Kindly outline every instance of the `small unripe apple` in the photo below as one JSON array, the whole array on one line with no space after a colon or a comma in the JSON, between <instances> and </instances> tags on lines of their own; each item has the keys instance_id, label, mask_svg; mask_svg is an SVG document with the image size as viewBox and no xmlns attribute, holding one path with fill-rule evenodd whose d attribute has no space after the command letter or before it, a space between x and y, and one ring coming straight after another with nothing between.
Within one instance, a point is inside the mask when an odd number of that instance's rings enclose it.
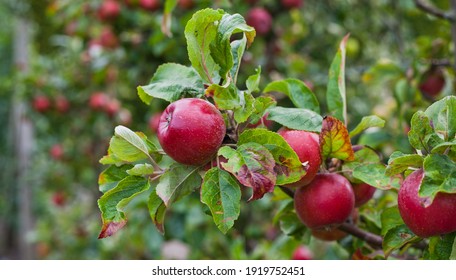
<instances>
[{"instance_id":1,"label":"small unripe apple","mask_svg":"<svg viewBox=\"0 0 456 280\"><path fill-rule=\"evenodd\" d=\"M150 116L148 123L150 129L153 133L157 133L160 121L160 120L162 113L160 112L158 112Z\"/></svg>"},{"instance_id":2,"label":"small unripe apple","mask_svg":"<svg viewBox=\"0 0 456 280\"><path fill-rule=\"evenodd\" d=\"M108 97L105 93L101 92L96 92L91 95L89 101L89 105L92 109L97 110L103 110L108 102L109 98Z\"/></svg>"},{"instance_id":3,"label":"small unripe apple","mask_svg":"<svg viewBox=\"0 0 456 280\"><path fill-rule=\"evenodd\" d=\"M425 199L419 196L418 192L424 176L424 172L423 169L419 169L410 174L403 182L400 188L398 198L398 207L402 218L411 231L417 235L424 238L432 236L447 234L456 231L456 194L437 193L433 201L429 206L425 207Z\"/></svg>"},{"instance_id":4,"label":"small unripe apple","mask_svg":"<svg viewBox=\"0 0 456 280\"><path fill-rule=\"evenodd\" d=\"M376 190L376 188L371 186L371 185L364 183L360 183L358 184L352 184L355 196L355 207L359 207L363 205L369 201L373 196Z\"/></svg>"},{"instance_id":5,"label":"small unripe apple","mask_svg":"<svg viewBox=\"0 0 456 280\"><path fill-rule=\"evenodd\" d=\"M160 143L164 151L177 162L188 165L202 165L208 162L214 157L222 143L226 132L226 128L223 117L218 109L212 104L202 99L192 98L186 98L170 103L161 116L157 136Z\"/></svg>"},{"instance_id":6,"label":"small unripe apple","mask_svg":"<svg viewBox=\"0 0 456 280\"><path fill-rule=\"evenodd\" d=\"M299 181L285 186L290 187L300 187L309 184L313 179L316 175L320 167L321 161L319 138L318 134L311 132L304 131L300 130L292 130L285 128L281 128L278 132L298 155L299 159L302 163L307 162L308 167L306 175Z\"/></svg>"},{"instance_id":7,"label":"small unripe apple","mask_svg":"<svg viewBox=\"0 0 456 280\"><path fill-rule=\"evenodd\" d=\"M341 239L347 236L347 233L337 228L329 228L331 229L326 229L312 230L311 233L315 238L325 241L336 241Z\"/></svg>"},{"instance_id":8,"label":"small unripe apple","mask_svg":"<svg viewBox=\"0 0 456 280\"><path fill-rule=\"evenodd\" d=\"M62 145L60 144L54 144L49 151L50 154L53 159L57 160L61 160L63 158L64 154L64 150Z\"/></svg>"},{"instance_id":9,"label":"small unripe apple","mask_svg":"<svg viewBox=\"0 0 456 280\"><path fill-rule=\"evenodd\" d=\"M144 9L145 10L151 11L155 11L159 9L160 7L160 1L158 0L140 0L139 3L140 7Z\"/></svg>"},{"instance_id":10,"label":"small unripe apple","mask_svg":"<svg viewBox=\"0 0 456 280\"><path fill-rule=\"evenodd\" d=\"M246 19L247 24L255 28L257 34L260 35L266 35L271 30L272 22L272 18L269 12L265 9L260 7L258 7L251 9L248 13Z\"/></svg>"},{"instance_id":11,"label":"small unripe apple","mask_svg":"<svg viewBox=\"0 0 456 280\"><path fill-rule=\"evenodd\" d=\"M423 95L425 97L431 100L434 100L440 93L443 89L445 85L445 78L443 72L440 68L436 68L434 67L429 70L425 73L424 73L419 85L419 88Z\"/></svg>"},{"instance_id":12,"label":"small unripe apple","mask_svg":"<svg viewBox=\"0 0 456 280\"><path fill-rule=\"evenodd\" d=\"M282 0L281 2L284 7L288 9L296 8L300 8L303 4L304 1L302 0Z\"/></svg>"},{"instance_id":13,"label":"small unripe apple","mask_svg":"<svg viewBox=\"0 0 456 280\"><path fill-rule=\"evenodd\" d=\"M121 10L120 5L117 1L113 0L104 0L102 4L100 6L98 10L98 17L103 21L112 20L118 17L120 13Z\"/></svg>"},{"instance_id":14,"label":"small unripe apple","mask_svg":"<svg viewBox=\"0 0 456 280\"><path fill-rule=\"evenodd\" d=\"M50 102L49 98L43 95L37 95L39 96L35 96L33 100L33 108L38 112L43 113L49 110L51 106L51 102Z\"/></svg>"},{"instance_id":15,"label":"small unripe apple","mask_svg":"<svg viewBox=\"0 0 456 280\"><path fill-rule=\"evenodd\" d=\"M292 256L292 260L312 260L313 258L313 254L311 250L308 247L304 246L299 246L299 247L295 249Z\"/></svg>"},{"instance_id":16,"label":"small unripe apple","mask_svg":"<svg viewBox=\"0 0 456 280\"><path fill-rule=\"evenodd\" d=\"M66 113L70 108L70 104L68 100L67 100L65 96L61 95L58 95L54 101L55 106L56 110L60 113Z\"/></svg>"},{"instance_id":17,"label":"small unripe apple","mask_svg":"<svg viewBox=\"0 0 456 280\"><path fill-rule=\"evenodd\" d=\"M313 229L334 228L341 224L349 218L353 211L355 198L354 193L349 181L341 175L334 173L318 174L309 185L298 188L294 196L294 204L296 213L299 218L308 228Z\"/></svg>"}]
</instances>

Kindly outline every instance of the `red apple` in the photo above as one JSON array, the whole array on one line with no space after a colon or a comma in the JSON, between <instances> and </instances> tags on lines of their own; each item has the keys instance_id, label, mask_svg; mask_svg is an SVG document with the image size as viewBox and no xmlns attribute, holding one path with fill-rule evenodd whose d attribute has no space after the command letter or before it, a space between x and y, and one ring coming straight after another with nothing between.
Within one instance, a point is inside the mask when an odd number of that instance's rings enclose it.
<instances>
[{"instance_id":1,"label":"red apple","mask_svg":"<svg viewBox=\"0 0 456 280\"><path fill-rule=\"evenodd\" d=\"M110 118L111 117L112 117L118 113L121 107L120 101L114 98L110 98L105 105L104 110Z\"/></svg>"},{"instance_id":2,"label":"red apple","mask_svg":"<svg viewBox=\"0 0 456 280\"><path fill-rule=\"evenodd\" d=\"M60 207L64 206L66 201L66 197L64 193L60 191L59 192L55 192L52 196L52 201L55 205Z\"/></svg>"},{"instance_id":3,"label":"red apple","mask_svg":"<svg viewBox=\"0 0 456 280\"><path fill-rule=\"evenodd\" d=\"M105 108L106 104L107 104L109 99L107 95L105 93L101 92L96 92L91 95L89 101L89 106L93 109L97 110L101 110Z\"/></svg>"},{"instance_id":4,"label":"red apple","mask_svg":"<svg viewBox=\"0 0 456 280\"><path fill-rule=\"evenodd\" d=\"M159 9L160 7L160 1L158 0L140 0L139 3L140 7L144 9L145 10L151 11L155 11Z\"/></svg>"},{"instance_id":5,"label":"red apple","mask_svg":"<svg viewBox=\"0 0 456 280\"><path fill-rule=\"evenodd\" d=\"M149 118L148 124L150 129L153 133L157 133L160 121L160 120L162 113L160 112L158 112L154 114Z\"/></svg>"},{"instance_id":6,"label":"red apple","mask_svg":"<svg viewBox=\"0 0 456 280\"><path fill-rule=\"evenodd\" d=\"M251 9L248 13L246 19L247 24L255 28L257 34L260 35L266 35L271 30L272 22L272 18L269 12L265 9L260 7L258 7Z\"/></svg>"},{"instance_id":7,"label":"red apple","mask_svg":"<svg viewBox=\"0 0 456 280\"><path fill-rule=\"evenodd\" d=\"M57 160L61 160L63 158L64 154L64 150L62 145L60 144L54 144L49 151L50 154L53 159Z\"/></svg>"},{"instance_id":8,"label":"red apple","mask_svg":"<svg viewBox=\"0 0 456 280\"><path fill-rule=\"evenodd\" d=\"M296 8L300 8L303 4L303 0L282 0L281 2L284 7L288 9Z\"/></svg>"},{"instance_id":9,"label":"red apple","mask_svg":"<svg viewBox=\"0 0 456 280\"><path fill-rule=\"evenodd\" d=\"M104 0L102 4L100 6L98 10L98 17L103 21L112 20L118 17L120 13L121 10L120 5L117 1L113 0Z\"/></svg>"},{"instance_id":10,"label":"red apple","mask_svg":"<svg viewBox=\"0 0 456 280\"><path fill-rule=\"evenodd\" d=\"M297 154L301 162L307 162L308 166L307 173L300 181L287 185L287 187L300 187L309 184L313 179L316 175L320 167L321 161L320 149L319 140L319 135L315 133L311 132L304 131L298 130L292 130L285 128L281 128L278 132L286 141Z\"/></svg>"},{"instance_id":11,"label":"red apple","mask_svg":"<svg viewBox=\"0 0 456 280\"><path fill-rule=\"evenodd\" d=\"M295 210L299 218L308 228L313 229L334 228L341 224L349 218L353 211L355 199L353 190L348 180L341 175L333 173L318 174L309 185L298 188L294 196L294 200Z\"/></svg>"},{"instance_id":12,"label":"red apple","mask_svg":"<svg viewBox=\"0 0 456 280\"><path fill-rule=\"evenodd\" d=\"M357 184L352 184L355 196L355 207L359 207L363 205L372 198L376 190L376 188L371 186L371 185L364 183L361 183Z\"/></svg>"},{"instance_id":13,"label":"red apple","mask_svg":"<svg viewBox=\"0 0 456 280\"><path fill-rule=\"evenodd\" d=\"M434 100L440 93L443 89L445 85L445 78L443 72L440 68L437 68L433 67L425 73L424 73L419 85L419 88L423 95L427 98L431 100Z\"/></svg>"},{"instance_id":14,"label":"red apple","mask_svg":"<svg viewBox=\"0 0 456 280\"><path fill-rule=\"evenodd\" d=\"M399 191L398 200L398 207L402 218L411 231L417 235L424 238L432 236L450 233L456 231L456 194L452 194L438 193L431 204L426 207L424 205L425 199L418 196L419 189L424 176L424 172L423 169L419 169L410 174L403 182Z\"/></svg>"},{"instance_id":15,"label":"red apple","mask_svg":"<svg viewBox=\"0 0 456 280\"><path fill-rule=\"evenodd\" d=\"M58 95L54 101L54 103L56 110L60 113L66 113L70 108L70 104L68 100L67 100L65 96L61 95Z\"/></svg>"},{"instance_id":16,"label":"red apple","mask_svg":"<svg viewBox=\"0 0 456 280\"><path fill-rule=\"evenodd\" d=\"M41 113L45 112L50 109L51 105L49 98L43 95L37 95L39 96L35 96L33 100L33 107L36 111Z\"/></svg>"},{"instance_id":17,"label":"red apple","mask_svg":"<svg viewBox=\"0 0 456 280\"><path fill-rule=\"evenodd\" d=\"M109 49L113 49L119 46L119 42L117 37L110 26L104 26L102 30L99 38L99 42L102 47Z\"/></svg>"},{"instance_id":18,"label":"red apple","mask_svg":"<svg viewBox=\"0 0 456 280\"><path fill-rule=\"evenodd\" d=\"M307 247L305 246L298 246L300 247L296 248L294 252L293 251L292 259L295 260L312 260L313 258L313 254L311 250Z\"/></svg>"},{"instance_id":19,"label":"red apple","mask_svg":"<svg viewBox=\"0 0 456 280\"><path fill-rule=\"evenodd\" d=\"M158 139L164 151L172 158L176 161L188 165L202 165L208 162L217 152L223 141L226 131L224 120L220 112L214 105L202 99L192 98L187 98L173 102L166 108L161 117L157 134Z\"/></svg>"}]
</instances>

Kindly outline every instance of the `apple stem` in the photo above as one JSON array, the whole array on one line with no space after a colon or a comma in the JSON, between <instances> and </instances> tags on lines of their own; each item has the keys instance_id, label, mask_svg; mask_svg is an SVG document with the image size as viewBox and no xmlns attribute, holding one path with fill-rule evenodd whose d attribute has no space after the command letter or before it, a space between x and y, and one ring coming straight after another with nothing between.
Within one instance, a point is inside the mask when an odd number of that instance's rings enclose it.
<instances>
[{"instance_id":1,"label":"apple stem","mask_svg":"<svg viewBox=\"0 0 456 280\"><path fill-rule=\"evenodd\" d=\"M278 186L283 192L289 196L289 197L294 198L294 191L286 187L282 186Z\"/></svg>"}]
</instances>

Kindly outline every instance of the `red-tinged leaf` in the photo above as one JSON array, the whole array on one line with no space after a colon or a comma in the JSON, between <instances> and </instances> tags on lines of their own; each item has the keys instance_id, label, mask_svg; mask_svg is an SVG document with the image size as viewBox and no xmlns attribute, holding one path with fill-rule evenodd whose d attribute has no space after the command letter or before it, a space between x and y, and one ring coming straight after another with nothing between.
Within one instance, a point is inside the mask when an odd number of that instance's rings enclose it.
<instances>
[{"instance_id":1,"label":"red-tinged leaf","mask_svg":"<svg viewBox=\"0 0 456 280\"><path fill-rule=\"evenodd\" d=\"M234 175L242 185L253 188L253 193L249 200L256 200L262 198L267 192L273 192L276 181L275 162L271 153L262 145L255 143L247 143L240 146L236 150L226 147L219 150L219 154L228 159L228 163L222 163L223 168Z\"/></svg>"},{"instance_id":2,"label":"red-tinged leaf","mask_svg":"<svg viewBox=\"0 0 456 280\"><path fill-rule=\"evenodd\" d=\"M125 220L123 220L119 222L109 222L103 225L100 233L98 237L98 239L100 239L108 237L112 235L125 226L127 221Z\"/></svg>"},{"instance_id":3,"label":"red-tinged leaf","mask_svg":"<svg viewBox=\"0 0 456 280\"><path fill-rule=\"evenodd\" d=\"M352 260L372 260L372 258L363 254L361 251L362 250L358 248L353 254L352 256Z\"/></svg>"},{"instance_id":4,"label":"red-tinged leaf","mask_svg":"<svg viewBox=\"0 0 456 280\"><path fill-rule=\"evenodd\" d=\"M335 158L347 161L351 161L355 158L348 131L345 125L339 120L330 116L328 116L323 119L322 128L320 135L320 146L321 152L323 159L330 158Z\"/></svg>"}]
</instances>

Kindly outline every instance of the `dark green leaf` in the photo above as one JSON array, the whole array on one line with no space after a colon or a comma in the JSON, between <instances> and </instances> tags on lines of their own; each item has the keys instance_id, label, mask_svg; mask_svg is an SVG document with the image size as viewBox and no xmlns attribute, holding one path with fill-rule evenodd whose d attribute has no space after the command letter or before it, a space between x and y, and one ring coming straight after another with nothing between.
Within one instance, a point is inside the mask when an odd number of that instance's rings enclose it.
<instances>
[{"instance_id":1,"label":"dark green leaf","mask_svg":"<svg viewBox=\"0 0 456 280\"><path fill-rule=\"evenodd\" d=\"M205 174L201 190L201 201L209 207L211 211L213 219L218 228L225 234L234 224L234 222L239 217L240 211L240 206L241 192L240 187L236 180L226 171L216 168L212 168Z\"/></svg>"},{"instance_id":2,"label":"dark green leaf","mask_svg":"<svg viewBox=\"0 0 456 280\"><path fill-rule=\"evenodd\" d=\"M269 151L263 146L257 143L252 142L239 145L236 151L226 146L219 149L219 154L228 159L228 162L222 164L223 168L234 175L242 185L253 188L253 193L249 201L260 199L268 192L273 192L276 181L275 162L273 157Z\"/></svg>"},{"instance_id":3,"label":"dark green leaf","mask_svg":"<svg viewBox=\"0 0 456 280\"><path fill-rule=\"evenodd\" d=\"M197 72L193 68L173 63L169 63L160 65L148 85L137 87L139 98L145 103L149 105L153 98L157 98L165 100L169 102L173 102L186 96L197 97L202 96L204 89L203 83Z\"/></svg>"},{"instance_id":4,"label":"dark green leaf","mask_svg":"<svg viewBox=\"0 0 456 280\"><path fill-rule=\"evenodd\" d=\"M276 163L275 170L277 176L276 185L283 185L295 182L301 179L305 174L305 168L294 151L284 139L278 134L264 129L258 128L256 129L248 129L241 134L239 138L238 145L252 142L260 144L266 147L272 155Z\"/></svg>"},{"instance_id":5,"label":"dark green leaf","mask_svg":"<svg viewBox=\"0 0 456 280\"><path fill-rule=\"evenodd\" d=\"M386 171L386 176L391 176L402 173L410 168L421 168L423 165L423 158L421 155L415 154L405 154L399 151L395 151L390 157Z\"/></svg>"},{"instance_id":6,"label":"dark green leaf","mask_svg":"<svg viewBox=\"0 0 456 280\"><path fill-rule=\"evenodd\" d=\"M319 115L320 111L319 103L314 93L307 87L305 83L300 80L294 79L284 79L286 80L274 81L268 84L264 90L265 93L272 92L279 92L284 94L288 96L293 103L297 108L307 109L317 113Z\"/></svg>"},{"instance_id":7,"label":"dark green leaf","mask_svg":"<svg viewBox=\"0 0 456 280\"><path fill-rule=\"evenodd\" d=\"M394 250L399 249L409 243L417 241L421 239L415 235L406 225L400 225L390 229L385 235L383 241L383 250L386 258Z\"/></svg>"},{"instance_id":8,"label":"dark green leaf","mask_svg":"<svg viewBox=\"0 0 456 280\"><path fill-rule=\"evenodd\" d=\"M116 187L106 192L98 201L98 205L101 211L103 224L102 229L99 235L99 238L103 238L111 236L123 227L127 221L124 213L122 210L135 196L145 191L149 188L149 181L143 177L133 176L128 176L119 182Z\"/></svg>"},{"instance_id":9,"label":"dark green leaf","mask_svg":"<svg viewBox=\"0 0 456 280\"><path fill-rule=\"evenodd\" d=\"M421 185L419 191L419 195L426 198L425 203L426 205L430 205L437 194L441 192L444 193L456 193L456 164L449 157L445 155L432 154L427 156L424 160L424 172L425 174Z\"/></svg>"},{"instance_id":10,"label":"dark green leaf","mask_svg":"<svg viewBox=\"0 0 456 280\"><path fill-rule=\"evenodd\" d=\"M157 194L155 190L153 191L152 191L149 197L148 204L149 213L152 220L157 229L160 233L164 234L164 220L166 212L166 207L163 201Z\"/></svg>"},{"instance_id":11,"label":"dark green leaf","mask_svg":"<svg viewBox=\"0 0 456 280\"><path fill-rule=\"evenodd\" d=\"M359 134L363 131L369 128L374 127L383 127L385 123L385 121L379 117L374 115L369 116L363 117L361 121L349 134L351 138Z\"/></svg>"},{"instance_id":12,"label":"dark green leaf","mask_svg":"<svg viewBox=\"0 0 456 280\"><path fill-rule=\"evenodd\" d=\"M390 230L398 226L403 225L404 225L404 223L400 215L399 208L396 206L385 209L382 213L381 216L381 235L384 236Z\"/></svg>"},{"instance_id":13,"label":"dark green leaf","mask_svg":"<svg viewBox=\"0 0 456 280\"><path fill-rule=\"evenodd\" d=\"M414 148L418 150L422 150L429 154L431 148L428 143L428 141L433 134L435 134L433 128L431 127L430 120L423 111L417 111L413 116L411 122L411 129L408 134L410 144Z\"/></svg>"},{"instance_id":14,"label":"dark green leaf","mask_svg":"<svg viewBox=\"0 0 456 280\"><path fill-rule=\"evenodd\" d=\"M323 118L318 114L313 111L305 109L293 108L286 108L277 106L268 109L269 114L268 119L276 122L282 125L291 129L302 130L314 132L320 132Z\"/></svg>"},{"instance_id":15,"label":"dark green leaf","mask_svg":"<svg viewBox=\"0 0 456 280\"><path fill-rule=\"evenodd\" d=\"M432 260L448 260L454 258L453 252L453 248L455 243L456 233L452 233L441 236L431 237L430 240L428 250L429 255L428 258Z\"/></svg>"},{"instance_id":16,"label":"dark green leaf","mask_svg":"<svg viewBox=\"0 0 456 280\"><path fill-rule=\"evenodd\" d=\"M373 164L361 165L354 168L353 173L353 177L366 183L372 186L383 190L387 190L392 188L399 189L400 185L400 179L396 177L390 177L385 174L386 168L382 163L375 163Z\"/></svg>"},{"instance_id":17,"label":"dark green leaf","mask_svg":"<svg viewBox=\"0 0 456 280\"><path fill-rule=\"evenodd\" d=\"M161 177L156 189L158 195L163 201L168 208L172 203L189 194L197 189L201 186L201 178L198 172L199 167L183 165L178 163L174 163Z\"/></svg>"},{"instance_id":18,"label":"dark green leaf","mask_svg":"<svg viewBox=\"0 0 456 280\"><path fill-rule=\"evenodd\" d=\"M346 123L347 119L346 112L347 105L346 104L345 77L345 46L348 39L350 35L346 35L343 39L340 44L339 49L330 67L327 87L327 91L326 96L329 114Z\"/></svg>"}]
</instances>

